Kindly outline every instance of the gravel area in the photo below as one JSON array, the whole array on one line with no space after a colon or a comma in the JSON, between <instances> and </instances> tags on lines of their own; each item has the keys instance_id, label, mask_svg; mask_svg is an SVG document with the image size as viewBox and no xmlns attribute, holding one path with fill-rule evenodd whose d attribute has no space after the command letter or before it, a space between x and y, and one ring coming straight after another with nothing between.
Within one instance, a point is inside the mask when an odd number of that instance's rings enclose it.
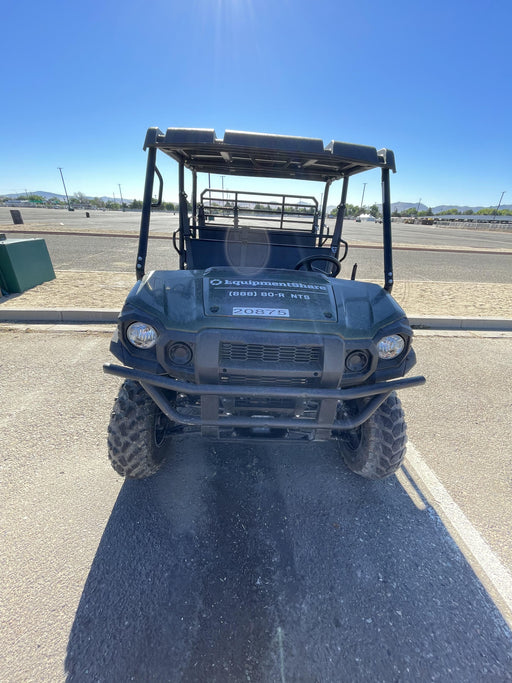
<instances>
[{"instance_id":1,"label":"gravel area","mask_svg":"<svg viewBox=\"0 0 512 683\"><path fill-rule=\"evenodd\" d=\"M393 296L410 316L432 315L443 316L496 317L512 318L512 284L508 284L445 282L427 282L405 281L396 283L393 290ZM0 305L6 308L61 308L120 309L130 289L135 283L134 273L113 273L97 272L57 271L55 280L41 284L21 294L12 294L0 298Z\"/></svg>"}]
</instances>

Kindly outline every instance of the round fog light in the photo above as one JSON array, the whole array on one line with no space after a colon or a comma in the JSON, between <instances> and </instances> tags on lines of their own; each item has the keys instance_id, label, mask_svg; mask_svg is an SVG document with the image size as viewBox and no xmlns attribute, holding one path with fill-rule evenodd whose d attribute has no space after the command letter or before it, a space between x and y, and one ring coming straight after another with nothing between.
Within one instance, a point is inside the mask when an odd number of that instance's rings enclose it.
<instances>
[{"instance_id":1,"label":"round fog light","mask_svg":"<svg viewBox=\"0 0 512 683\"><path fill-rule=\"evenodd\" d=\"M367 368L368 362L368 358L367 354L363 351L353 351L347 356L345 364L347 369L351 372L361 372Z\"/></svg>"},{"instance_id":2,"label":"round fog light","mask_svg":"<svg viewBox=\"0 0 512 683\"><path fill-rule=\"evenodd\" d=\"M126 334L127 338L131 344L138 348L145 349L152 348L156 343L158 337L158 333L152 326L142 322L135 322L128 326Z\"/></svg>"},{"instance_id":3,"label":"round fog light","mask_svg":"<svg viewBox=\"0 0 512 683\"><path fill-rule=\"evenodd\" d=\"M168 352L170 360L173 364L180 365L185 365L189 363L192 358L192 351L187 344L178 342L171 345Z\"/></svg>"},{"instance_id":4,"label":"round fog light","mask_svg":"<svg viewBox=\"0 0 512 683\"><path fill-rule=\"evenodd\" d=\"M378 342L377 346L379 358L388 360L396 357L401 354L405 347L405 340L399 335L394 334L384 337Z\"/></svg>"}]
</instances>

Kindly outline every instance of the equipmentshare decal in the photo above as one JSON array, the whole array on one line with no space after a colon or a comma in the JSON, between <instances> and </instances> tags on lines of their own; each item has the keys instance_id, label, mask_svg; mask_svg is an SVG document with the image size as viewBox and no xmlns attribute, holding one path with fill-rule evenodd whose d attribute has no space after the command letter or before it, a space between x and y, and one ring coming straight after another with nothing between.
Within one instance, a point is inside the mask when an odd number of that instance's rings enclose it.
<instances>
[{"instance_id":1,"label":"equipmentshare decal","mask_svg":"<svg viewBox=\"0 0 512 683\"><path fill-rule=\"evenodd\" d=\"M220 286L255 287L275 287L293 289L302 289L314 291L327 291L327 286L323 285L309 284L298 282L274 281L252 280L212 279L209 281L211 286Z\"/></svg>"}]
</instances>

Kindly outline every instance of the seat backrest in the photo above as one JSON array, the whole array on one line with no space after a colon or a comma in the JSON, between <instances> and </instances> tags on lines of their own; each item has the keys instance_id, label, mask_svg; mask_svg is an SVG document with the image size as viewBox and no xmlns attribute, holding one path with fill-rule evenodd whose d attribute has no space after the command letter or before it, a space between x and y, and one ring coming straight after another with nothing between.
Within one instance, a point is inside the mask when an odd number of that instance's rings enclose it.
<instances>
[{"instance_id":1,"label":"seat backrest","mask_svg":"<svg viewBox=\"0 0 512 683\"><path fill-rule=\"evenodd\" d=\"M247 267L256 269L275 268L293 269L300 260L308 256L333 255L328 247L314 247L315 237L312 233L296 231L268 231L253 229L219 228L201 228L197 238L190 237L186 242L187 269L204 269L215 266Z\"/></svg>"}]
</instances>

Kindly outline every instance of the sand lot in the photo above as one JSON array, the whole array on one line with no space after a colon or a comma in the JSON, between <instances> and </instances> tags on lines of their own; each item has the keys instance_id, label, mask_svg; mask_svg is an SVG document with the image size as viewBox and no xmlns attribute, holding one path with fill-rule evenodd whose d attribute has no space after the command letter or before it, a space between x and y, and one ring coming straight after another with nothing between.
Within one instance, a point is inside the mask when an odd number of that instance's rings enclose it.
<instances>
[{"instance_id":1,"label":"sand lot","mask_svg":"<svg viewBox=\"0 0 512 683\"><path fill-rule=\"evenodd\" d=\"M446 282L423 282L401 281L393 287L393 296L410 316L434 315L439 316L495 317L512 317L512 284L506 284ZM44 283L21 294L13 294L0 298L0 304L6 309L21 308L61 308L120 309L130 289L135 283L134 273L121 273L57 271L55 280Z\"/></svg>"}]
</instances>

